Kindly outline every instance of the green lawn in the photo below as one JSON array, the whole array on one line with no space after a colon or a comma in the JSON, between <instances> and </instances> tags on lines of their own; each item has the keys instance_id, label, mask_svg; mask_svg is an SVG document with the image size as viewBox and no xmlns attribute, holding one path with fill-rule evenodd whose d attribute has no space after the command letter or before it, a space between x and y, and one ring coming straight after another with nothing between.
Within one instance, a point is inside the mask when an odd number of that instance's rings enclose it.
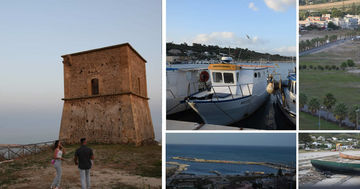
<instances>
[{"instance_id":1,"label":"green lawn","mask_svg":"<svg viewBox=\"0 0 360 189\"><path fill-rule=\"evenodd\" d=\"M316 117L304 112L300 112L300 118L299 122L300 126L299 125L300 130L318 130L318 121L319 121L318 117ZM340 128L337 124L330 122L327 121L323 119L320 119L321 130L344 130L347 128Z\"/></svg>"},{"instance_id":2,"label":"green lawn","mask_svg":"<svg viewBox=\"0 0 360 189\"><path fill-rule=\"evenodd\" d=\"M351 74L341 70L337 71L331 71L305 70L300 70L300 74L299 76L300 80L300 84L299 89L302 93L306 94L309 101L313 96L319 99L322 104L325 95L330 92L334 95L338 102L342 102L350 106L354 104L360 104L360 74Z\"/></svg>"},{"instance_id":3,"label":"green lawn","mask_svg":"<svg viewBox=\"0 0 360 189\"><path fill-rule=\"evenodd\" d=\"M347 60L347 58L337 56L335 57L334 58L333 54L326 52L319 52L321 53L312 54L299 57L301 58L301 64L299 65L304 65L308 66L311 65L315 66L322 65L322 66L329 65L336 65L338 66L343 62Z\"/></svg>"}]
</instances>

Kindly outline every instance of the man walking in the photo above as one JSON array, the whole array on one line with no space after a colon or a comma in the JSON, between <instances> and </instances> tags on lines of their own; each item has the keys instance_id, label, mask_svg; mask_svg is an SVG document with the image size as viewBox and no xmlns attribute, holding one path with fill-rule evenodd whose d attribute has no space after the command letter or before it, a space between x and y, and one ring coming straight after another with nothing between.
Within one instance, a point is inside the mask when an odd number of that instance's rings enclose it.
<instances>
[{"instance_id":1,"label":"man walking","mask_svg":"<svg viewBox=\"0 0 360 189\"><path fill-rule=\"evenodd\" d=\"M82 189L90 189L90 170L92 166L92 160L94 160L94 157L92 149L87 147L86 144L86 138L82 138L80 141L81 143L81 147L77 149L75 153L74 160L75 164L78 165L79 171L80 169L80 174Z\"/></svg>"}]
</instances>

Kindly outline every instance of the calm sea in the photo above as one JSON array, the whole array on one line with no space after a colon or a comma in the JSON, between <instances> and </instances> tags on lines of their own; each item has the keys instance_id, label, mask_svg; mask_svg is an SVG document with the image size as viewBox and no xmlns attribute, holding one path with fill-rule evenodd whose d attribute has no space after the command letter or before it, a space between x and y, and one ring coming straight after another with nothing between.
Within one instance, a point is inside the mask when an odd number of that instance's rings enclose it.
<instances>
[{"instance_id":1,"label":"calm sea","mask_svg":"<svg viewBox=\"0 0 360 189\"><path fill-rule=\"evenodd\" d=\"M172 144L166 144L166 155L167 161L175 161L181 163L190 165L184 173L188 173L202 175L213 175L208 171L213 171L215 170L223 174L242 174L249 170L250 172L257 171L262 171L266 173L277 173L278 170L264 166L254 165L239 165L233 164L211 163L203 163L175 160L171 158L177 156L183 157L200 158L212 160L221 160L244 161L266 162L270 162L286 164L295 167L296 165L296 147L278 147L256 146L240 146L218 145L194 145Z\"/></svg>"}]
</instances>

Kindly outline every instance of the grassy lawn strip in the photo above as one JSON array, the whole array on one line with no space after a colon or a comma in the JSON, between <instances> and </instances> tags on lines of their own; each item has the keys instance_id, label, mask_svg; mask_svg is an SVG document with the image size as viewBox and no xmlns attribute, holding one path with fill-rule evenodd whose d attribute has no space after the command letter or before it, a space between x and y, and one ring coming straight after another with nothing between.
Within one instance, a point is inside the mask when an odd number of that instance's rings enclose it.
<instances>
[{"instance_id":1,"label":"grassy lawn strip","mask_svg":"<svg viewBox=\"0 0 360 189\"><path fill-rule=\"evenodd\" d=\"M300 112L299 122L300 126L300 130L318 130L318 117L316 117L304 112ZM327 121L323 119L320 119L321 130L344 130L347 128L340 128L337 124L330 122Z\"/></svg>"},{"instance_id":2,"label":"grassy lawn strip","mask_svg":"<svg viewBox=\"0 0 360 189\"><path fill-rule=\"evenodd\" d=\"M360 104L360 87L360 75L347 73L344 71L331 71L325 70L327 71L309 70L300 70L300 91L308 96L308 99L311 99L313 97L318 98L322 104L325 94L330 92L334 95L338 102L342 102L349 106L356 104Z\"/></svg>"}]
</instances>

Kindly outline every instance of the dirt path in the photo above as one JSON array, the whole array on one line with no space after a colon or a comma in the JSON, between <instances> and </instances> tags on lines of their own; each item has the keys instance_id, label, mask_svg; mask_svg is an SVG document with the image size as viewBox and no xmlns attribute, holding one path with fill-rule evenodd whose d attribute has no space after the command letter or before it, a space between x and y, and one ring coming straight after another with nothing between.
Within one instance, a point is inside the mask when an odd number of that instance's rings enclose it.
<instances>
[{"instance_id":1,"label":"dirt path","mask_svg":"<svg viewBox=\"0 0 360 189\"><path fill-rule=\"evenodd\" d=\"M101 167L97 167L96 164L91 171L91 180L92 188L157 188L161 188L161 178L143 177L135 175L130 175L124 171ZM43 169L37 169L35 172L33 169L25 170L19 172L19 177L24 178L20 183L13 185L9 186L8 189L37 188L50 188L52 181L55 176L55 169L52 167L48 167ZM73 189L81 187L79 173L78 169L75 165L71 165L70 162L67 162L62 164L62 172L63 170L61 185L61 189Z\"/></svg>"}]
</instances>

